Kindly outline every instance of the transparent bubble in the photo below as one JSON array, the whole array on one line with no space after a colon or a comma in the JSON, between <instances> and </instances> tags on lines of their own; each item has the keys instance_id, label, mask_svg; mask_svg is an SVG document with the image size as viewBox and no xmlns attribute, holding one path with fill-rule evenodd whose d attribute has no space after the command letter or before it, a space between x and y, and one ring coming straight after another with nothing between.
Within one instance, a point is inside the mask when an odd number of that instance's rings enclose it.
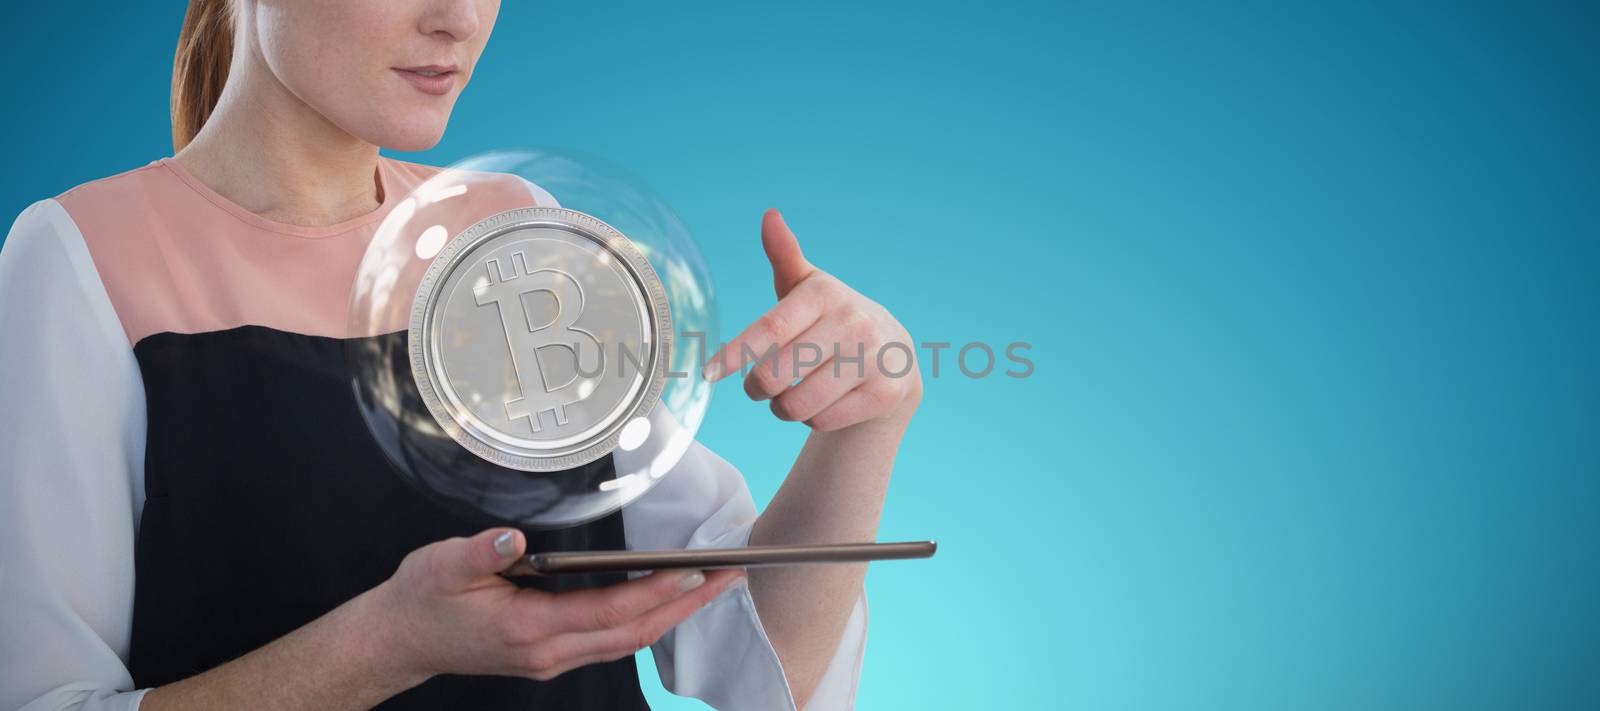
<instances>
[{"instance_id":1,"label":"transparent bubble","mask_svg":"<svg viewBox=\"0 0 1600 711\"><path fill-rule=\"evenodd\" d=\"M348 315L352 334L377 334L352 340L348 355L357 401L377 443L406 480L446 506L532 529L579 525L612 513L650 489L677 464L704 418L712 388L699 375L709 345L718 343L713 283L689 231L660 197L626 172L597 159L563 150L493 151L442 169L398 202L379 227L355 275Z\"/></svg>"}]
</instances>

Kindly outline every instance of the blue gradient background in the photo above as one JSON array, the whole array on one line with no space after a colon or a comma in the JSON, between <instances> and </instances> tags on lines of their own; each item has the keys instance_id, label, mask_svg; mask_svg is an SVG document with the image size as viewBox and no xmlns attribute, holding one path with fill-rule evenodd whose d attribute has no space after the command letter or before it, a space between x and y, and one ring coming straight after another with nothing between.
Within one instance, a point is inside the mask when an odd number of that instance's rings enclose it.
<instances>
[{"instance_id":1,"label":"blue gradient background","mask_svg":"<svg viewBox=\"0 0 1600 711\"><path fill-rule=\"evenodd\" d=\"M1033 377L967 379L943 363L899 457L880 538L939 538L935 560L876 564L868 578L872 620L859 704L862 709L1600 708L1600 376L1600 179L1596 6L1362 3L1359 7L965 3L648 4L507 2L493 42L443 144L420 159L442 163L489 148L538 143L584 150L625 166L657 187L700 237L722 298L725 332L735 332L771 305L770 277L757 240L762 209L782 208L814 261L891 308L920 340L1033 343ZM182 2L19 5L4 52L11 85L1 212L169 153L167 90ZM806 431L777 421L729 384L721 388L702 439L743 469L759 502L775 492ZM658 709L701 707L664 694L646 654L639 661Z\"/></svg>"}]
</instances>

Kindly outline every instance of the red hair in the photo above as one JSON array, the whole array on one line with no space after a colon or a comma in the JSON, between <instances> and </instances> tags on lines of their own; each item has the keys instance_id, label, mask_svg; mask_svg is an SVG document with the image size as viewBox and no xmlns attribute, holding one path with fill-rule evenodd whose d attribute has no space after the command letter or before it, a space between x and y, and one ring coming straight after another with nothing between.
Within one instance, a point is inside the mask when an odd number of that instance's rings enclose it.
<instances>
[{"instance_id":1,"label":"red hair","mask_svg":"<svg viewBox=\"0 0 1600 711\"><path fill-rule=\"evenodd\" d=\"M174 153L181 150L192 141L210 115L220 96L228 75L233 47L233 0L190 0L177 44L173 73L171 101L171 119Z\"/></svg>"}]
</instances>

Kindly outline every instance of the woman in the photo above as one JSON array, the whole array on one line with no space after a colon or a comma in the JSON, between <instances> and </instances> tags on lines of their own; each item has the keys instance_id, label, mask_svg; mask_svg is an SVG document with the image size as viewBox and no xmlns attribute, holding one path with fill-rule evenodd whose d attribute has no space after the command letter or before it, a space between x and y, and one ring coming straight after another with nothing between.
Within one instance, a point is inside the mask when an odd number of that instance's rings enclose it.
<instances>
[{"instance_id":1,"label":"woman","mask_svg":"<svg viewBox=\"0 0 1600 711\"><path fill-rule=\"evenodd\" d=\"M805 422L814 430L777 496L758 518L740 473L697 443L658 487L616 514L578 528L532 534L468 520L433 507L398 481L366 434L341 370L344 341L378 335L347 332L343 312L351 275L375 226L397 199L434 170L378 156L379 147L417 151L436 144L489 36L499 6L494 0L191 0L174 66L174 155L38 202L18 217L0 254L0 393L11 412L0 438L0 708L55 709L644 708L631 655L650 645L667 688L724 708L845 708L852 704L867 623L861 566L823 566L625 576L598 576L579 585L522 589L495 574L527 549L684 547L873 540L896 447L921 395L914 362L861 371L795 363L791 341L841 345L846 354L909 338L888 312L807 262L777 212L766 213L761 234L780 301L721 353L779 351L778 369L752 368L744 389L784 420ZM730 354L707 364L708 379L741 370Z\"/></svg>"}]
</instances>

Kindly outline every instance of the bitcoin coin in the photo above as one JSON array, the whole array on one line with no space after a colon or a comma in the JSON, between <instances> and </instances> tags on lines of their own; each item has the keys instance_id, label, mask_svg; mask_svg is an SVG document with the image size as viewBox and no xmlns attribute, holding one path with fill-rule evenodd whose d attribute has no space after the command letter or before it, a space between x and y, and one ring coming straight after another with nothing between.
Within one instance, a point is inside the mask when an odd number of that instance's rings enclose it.
<instances>
[{"instance_id":1,"label":"bitcoin coin","mask_svg":"<svg viewBox=\"0 0 1600 711\"><path fill-rule=\"evenodd\" d=\"M617 230L588 214L563 208L533 207L505 211L482 220L448 241L426 271L414 297L408 334L412 373L422 399L441 428L466 449L491 462L523 471L546 472L578 467L613 451L626 424L647 414L661 394L672 347L671 315L661 281L639 249Z\"/></svg>"}]
</instances>

